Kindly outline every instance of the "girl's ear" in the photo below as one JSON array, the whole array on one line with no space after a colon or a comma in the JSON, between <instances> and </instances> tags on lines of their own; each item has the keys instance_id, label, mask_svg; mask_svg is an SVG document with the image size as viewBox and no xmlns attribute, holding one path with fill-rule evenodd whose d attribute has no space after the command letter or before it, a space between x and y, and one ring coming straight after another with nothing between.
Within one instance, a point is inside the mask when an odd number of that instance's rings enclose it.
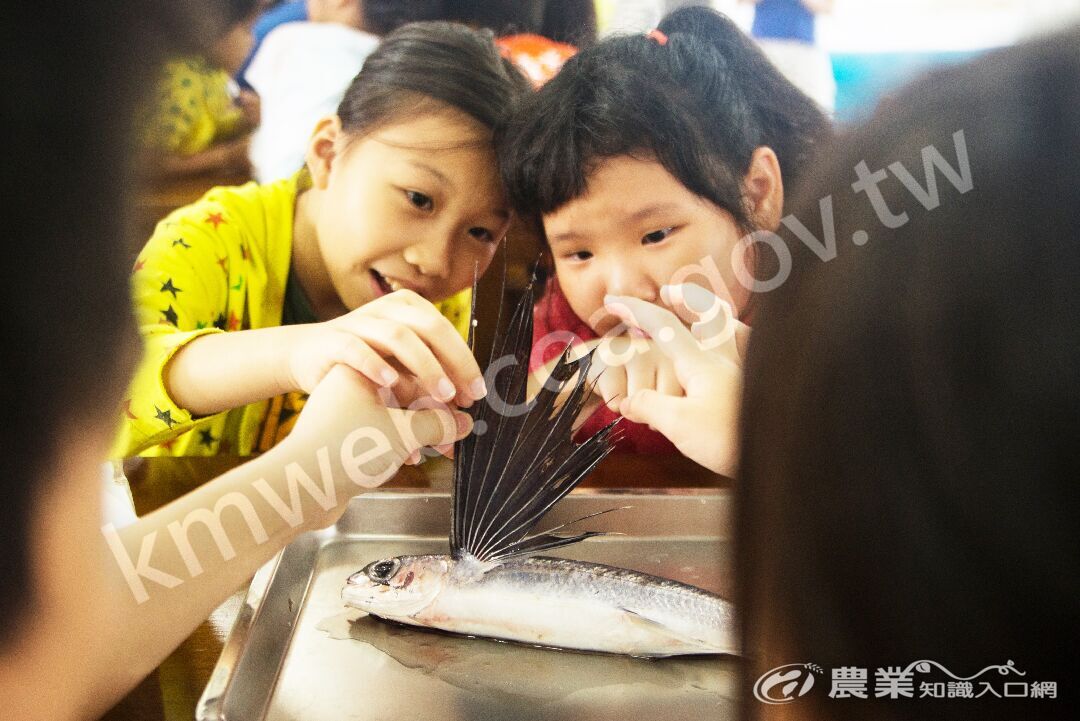
<instances>
[{"instance_id":1,"label":"girl's ear","mask_svg":"<svg viewBox=\"0 0 1080 721\"><path fill-rule=\"evenodd\" d=\"M744 178L743 191L751 209L752 219L756 227L765 230L774 231L779 228L784 202L783 182L778 159L774 151L766 146L760 146L753 152L748 172Z\"/></svg>"},{"instance_id":2,"label":"girl's ear","mask_svg":"<svg viewBox=\"0 0 1080 721\"><path fill-rule=\"evenodd\" d=\"M311 177L313 187L321 190L326 188L331 168L337 156L342 130L341 121L337 115L330 115L319 120L309 141L305 157L307 167Z\"/></svg>"}]
</instances>

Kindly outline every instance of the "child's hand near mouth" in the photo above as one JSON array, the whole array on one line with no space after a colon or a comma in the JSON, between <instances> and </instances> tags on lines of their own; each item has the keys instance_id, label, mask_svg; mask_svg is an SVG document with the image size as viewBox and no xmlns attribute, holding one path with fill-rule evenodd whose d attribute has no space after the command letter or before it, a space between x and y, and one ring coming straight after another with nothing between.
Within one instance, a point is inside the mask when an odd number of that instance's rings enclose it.
<instances>
[{"instance_id":1,"label":"child's hand near mouth","mask_svg":"<svg viewBox=\"0 0 1080 721\"><path fill-rule=\"evenodd\" d=\"M665 286L661 297L680 314L633 297L613 296L605 297L605 307L632 327L645 331L652 340L631 342L648 344L648 352L636 353L630 361L621 365L606 364L596 389L608 403L629 420L648 425L668 438L685 455L718 473L734 478L738 455L737 421L742 387L742 361L750 329L733 317L729 305L698 286L686 284L681 286ZM700 313L690 307L708 309ZM693 323L688 331L683 322Z\"/></svg>"}]
</instances>

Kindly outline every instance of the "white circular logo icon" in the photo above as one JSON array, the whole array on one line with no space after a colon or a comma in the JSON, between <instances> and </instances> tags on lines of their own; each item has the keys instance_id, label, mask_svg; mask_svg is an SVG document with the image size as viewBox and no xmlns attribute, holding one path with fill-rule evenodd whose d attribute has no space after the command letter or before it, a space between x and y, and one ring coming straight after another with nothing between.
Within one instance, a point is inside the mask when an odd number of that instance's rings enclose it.
<instances>
[{"instance_id":1,"label":"white circular logo icon","mask_svg":"<svg viewBox=\"0 0 1080 721\"><path fill-rule=\"evenodd\" d=\"M761 702L774 705L790 703L796 699L805 695L813 688L815 680L814 673L824 673L819 665L811 663L795 663L777 667L765 673L758 679L753 688L753 695Z\"/></svg>"}]
</instances>

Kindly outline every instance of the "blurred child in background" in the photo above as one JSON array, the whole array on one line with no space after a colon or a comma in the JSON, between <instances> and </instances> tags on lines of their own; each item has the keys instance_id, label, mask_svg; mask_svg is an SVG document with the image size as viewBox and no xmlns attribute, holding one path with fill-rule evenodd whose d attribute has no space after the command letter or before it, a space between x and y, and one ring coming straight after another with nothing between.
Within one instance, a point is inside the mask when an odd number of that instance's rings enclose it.
<instances>
[{"instance_id":1,"label":"blurred child in background","mask_svg":"<svg viewBox=\"0 0 1080 721\"><path fill-rule=\"evenodd\" d=\"M239 67L251 46L251 27L261 2L257 0L229 0L220 4L227 24L224 33L210 44L207 54L173 58L165 64L156 97L152 100L145 126L146 145L151 158L150 173L163 178L201 174L230 175L249 175L247 154L249 134L259 124L259 104L257 96L249 91L240 91L231 78Z\"/></svg>"},{"instance_id":2,"label":"blurred child in background","mask_svg":"<svg viewBox=\"0 0 1080 721\"><path fill-rule=\"evenodd\" d=\"M268 34L281 25L307 21L308 17L307 0L284 0L269 5L257 18L252 26L252 44L246 57L237 71L235 78L242 89L252 89L246 78L247 70Z\"/></svg>"},{"instance_id":3,"label":"blurred child in background","mask_svg":"<svg viewBox=\"0 0 1080 721\"><path fill-rule=\"evenodd\" d=\"M378 38L409 22L440 20L454 21L496 33L499 50L537 86L550 79L577 48L552 37L571 38L588 45L596 36L591 0L551 2L546 0L516 1L421 0L405 3L392 0L306 0L306 21L288 22L270 31L247 65L244 78L261 98L261 124L252 137L250 156L256 180L267 183L290 175L303 165L307 140L318 119L335 110L350 82L378 43Z\"/></svg>"},{"instance_id":4,"label":"blurred child in background","mask_svg":"<svg viewBox=\"0 0 1080 721\"><path fill-rule=\"evenodd\" d=\"M269 32L243 71L243 77L259 97L261 105L261 124L252 137L250 155L255 179L265 183L292 175L303 165L307 141L319 118L334 112L349 85L379 41L379 37L409 22L443 19L442 0L428 0L403 3L386 0L306 0L306 21L287 22Z\"/></svg>"},{"instance_id":5,"label":"blurred child in background","mask_svg":"<svg viewBox=\"0 0 1080 721\"><path fill-rule=\"evenodd\" d=\"M830 114L835 110L837 86L829 53L819 45L817 35L817 15L831 13L836 0L740 0L755 5L751 33L776 67L797 87L818 103L822 110Z\"/></svg>"},{"instance_id":6,"label":"blurred child in background","mask_svg":"<svg viewBox=\"0 0 1080 721\"><path fill-rule=\"evenodd\" d=\"M526 80L499 55L489 35L451 23L421 23L403 27L386 38L351 84L336 113L321 120L310 135L304 169L272 184L212 189L203 199L164 218L137 259L132 292L147 352L123 408L123 428L113 454L246 454L270 448L290 431L304 397L335 364L346 364L381 386L393 386L406 404L420 394L467 406L485 393L481 372L464 342L474 275L485 271L511 220L498 173L491 134L516 95L528 89Z\"/></svg>"},{"instance_id":7,"label":"blurred child in background","mask_svg":"<svg viewBox=\"0 0 1080 721\"><path fill-rule=\"evenodd\" d=\"M581 47L592 45L596 40L597 27L595 6L592 0L526 0L522 2L507 0L445 0L449 18L474 26L488 28L497 34L499 49L538 87L555 75L565 62Z\"/></svg>"}]
</instances>

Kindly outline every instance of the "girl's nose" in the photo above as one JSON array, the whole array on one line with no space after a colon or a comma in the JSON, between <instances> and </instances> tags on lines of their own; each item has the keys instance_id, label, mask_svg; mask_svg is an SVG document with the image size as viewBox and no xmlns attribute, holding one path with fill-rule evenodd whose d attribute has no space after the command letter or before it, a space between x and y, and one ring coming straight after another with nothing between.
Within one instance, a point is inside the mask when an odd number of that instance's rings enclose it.
<instances>
[{"instance_id":1,"label":"girl's nose","mask_svg":"<svg viewBox=\"0 0 1080 721\"><path fill-rule=\"evenodd\" d=\"M622 295L634 297L650 302L656 302L659 297L659 285L645 269L637 267L624 259L613 264L608 274L605 291L609 295Z\"/></svg>"},{"instance_id":2,"label":"girl's nose","mask_svg":"<svg viewBox=\"0 0 1080 721\"><path fill-rule=\"evenodd\" d=\"M452 239L449 233L437 232L422 241L411 246L405 250L403 256L405 261L417 268L421 275L440 278L445 278L449 276Z\"/></svg>"}]
</instances>

